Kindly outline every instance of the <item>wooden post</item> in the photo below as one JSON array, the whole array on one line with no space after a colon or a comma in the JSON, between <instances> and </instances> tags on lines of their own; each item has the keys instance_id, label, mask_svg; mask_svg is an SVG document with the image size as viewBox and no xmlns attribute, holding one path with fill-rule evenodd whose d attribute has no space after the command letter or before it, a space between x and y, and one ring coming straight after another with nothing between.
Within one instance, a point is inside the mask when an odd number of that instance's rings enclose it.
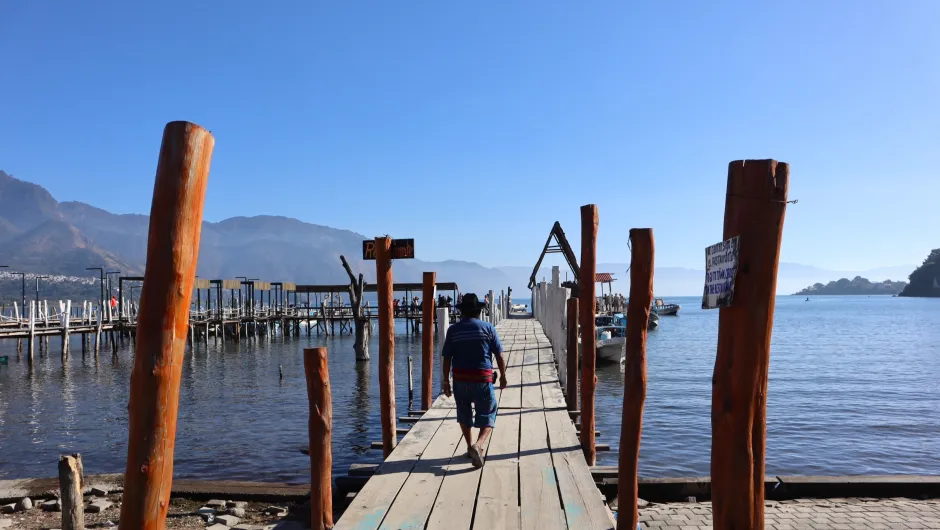
<instances>
[{"instance_id":1,"label":"wooden post","mask_svg":"<svg viewBox=\"0 0 940 530\"><path fill-rule=\"evenodd\" d=\"M729 163L723 239L739 236L738 259L732 306L720 309L717 354L713 378L711 472L715 529L747 528L759 530L764 529L764 486L766 419L766 398L777 272L788 191L789 165L771 160L748 160Z\"/></svg>"},{"instance_id":2,"label":"wooden post","mask_svg":"<svg viewBox=\"0 0 940 530\"><path fill-rule=\"evenodd\" d=\"M413 359L411 355L408 355L407 359L408 379L408 388L409 402L413 401Z\"/></svg>"},{"instance_id":3,"label":"wooden post","mask_svg":"<svg viewBox=\"0 0 940 530\"><path fill-rule=\"evenodd\" d=\"M37 310L35 301L31 301L30 304L29 320L28 325L28 364L32 365L34 358L34 340L35 330L36 310Z\"/></svg>"},{"instance_id":4,"label":"wooden post","mask_svg":"<svg viewBox=\"0 0 940 530\"><path fill-rule=\"evenodd\" d=\"M208 131L195 124L177 121L166 124L158 162L150 219L145 279L141 288L137 332L139 336L130 386L128 451L120 523L121 530L163 530L171 491L181 372L189 321L189 312L199 248L204 203L214 139Z\"/></svg>"},{"instance_id":5,"label":"wooden post","mask_svg":"<svg viewBox=\"0 0 940 530\"><path fill-rule=\"evenodd\" d=\"M83 485L83 472L80 454L61 455L58 465L61 510L62 516L62 530L84 530L84 507L82 491Z\"/></svg>"},{"instance_id":6,"label":"wooden post","mask_svg":"<svg viewBox=\"0 0 940 530\"><path fill-rule=\"evenodd\" d=\"M423 329L422 336L422 393L421 410L430 410L433 399L434 340L435 297L436 277L436 272L423 272L423 297L422 320Z\"/></svg>"},{"instance_id":7,"label":"wooden post","mask_svg":"<svg viewBox=\"0 0 940 530\"><path fill-rule=\"evenodd\" d=\"M375 247L377 287L379 318L379 380L383 450L385 459L391 454L397 444L396 431L396 412L394 374L395 336L393 306L393 281L391 255L391 237L375 237Z\"/></svg>"},{"instance_id":8,"label":"wooden post","mask_svg":"<svg viewBox=\"0 0 940 530\"><path fill-rule=\"evenodd\" d=\"M642 426L642 418L647 386L646 353L646 344L649 318L653 296L654 244L652 229L631 229L630 302L628 307L625 351L626 355L618 476L618 530L634 530L638 528L637 483L638 466Z\"/></svg>"},{"instance_id":9,"label":"wooden post","mask_svg":"<svg viewBox=\"0 0 940 530\"><path fill-rule=\"evenodd\" d=\"M331 449L332 407L327 351L326 347L304 348L304 365L306 377L309 406L309 420L308 424L311 474L311 520L310 529L315 530L325 530L333 528L332 507L332 453Z\"/></svg>"},{"instance_id":10,"label":"wooden post","mask_svg":"<svg viewBox=\"0 0 940 530\"><path fill-rule=\"evenodd\" d=\"M590 204L581 207L581 260L578 284L580 300L579 304L582 360L581 377L581 444L588 466L596 465L595 435L595 403L596 369L595 279L596 271L596 241L598 229L598 211L596 205Z\"/></svg>"},{"instance_id":11,"label":"wooden post","mask_svg":"<svg viewBox=\"0 0 940 530\"><path fill-rule=\"evenodd\" d=\"M579 351L578 340L578 324L579 302L578 298L568 298L567 303L567 351L566 355L567 379L566 398L569 411L578 410L578 355Z\"/></svg>"}]
</instances>

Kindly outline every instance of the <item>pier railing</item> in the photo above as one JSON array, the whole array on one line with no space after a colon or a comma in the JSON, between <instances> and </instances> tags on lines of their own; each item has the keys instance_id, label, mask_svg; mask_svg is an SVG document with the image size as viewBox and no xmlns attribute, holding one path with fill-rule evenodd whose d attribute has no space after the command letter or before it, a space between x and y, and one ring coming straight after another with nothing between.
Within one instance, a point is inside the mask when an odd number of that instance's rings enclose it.
<instances>
[{"instance_id":1,"label":"pier railing","mask_svg":"<svg viewBox=\"0 0 940 530\"><path fill-rule=\"evenodd\" d=\"M540 282L533 288L532 297L534 308L534 316L542 325L544 331L552 346L552 350L558 362L558 374L561 385L566 388L568 383L567 363L567 301L570 296L570 289L561 286L560 277L560 269L555 265L552 269L552 282Z\"/></svg>"}]
</instances>

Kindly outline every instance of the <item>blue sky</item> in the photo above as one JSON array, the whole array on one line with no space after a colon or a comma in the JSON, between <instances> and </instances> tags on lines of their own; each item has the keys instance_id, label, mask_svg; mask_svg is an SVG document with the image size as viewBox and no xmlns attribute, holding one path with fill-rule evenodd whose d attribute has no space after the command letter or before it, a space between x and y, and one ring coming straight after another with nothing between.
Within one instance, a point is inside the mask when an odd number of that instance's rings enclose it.
<instances>
[{"instance_id":1,"label":"blue sky","mask_svg":"<svg viewBox=\"0 0 940 530\"><path fill-rule=\"evenodd\" d=\"M596 202L600 212L599 261L628 261L627 229L653 226L659 265L703 268L704 248L721 238L727 162L743 158L773 158L791 163L791 190L781 259L828 268L853 270L919 262L940 243L940 184L935 155L940 149L940 32L940 1L691 2L456 2L170 1L157 2L0 2L0 99L0 168L46 187L60 200L80 200L117 212L148 213L161 131L167 121L184 119L206 126L217 137L204 218L213 221L236 215L276 214L361 232L416 238L418 258L463 259L490 265L532 265L554 220L559 220L578 246L579 206Z\"/></svg>"}]
</instances>

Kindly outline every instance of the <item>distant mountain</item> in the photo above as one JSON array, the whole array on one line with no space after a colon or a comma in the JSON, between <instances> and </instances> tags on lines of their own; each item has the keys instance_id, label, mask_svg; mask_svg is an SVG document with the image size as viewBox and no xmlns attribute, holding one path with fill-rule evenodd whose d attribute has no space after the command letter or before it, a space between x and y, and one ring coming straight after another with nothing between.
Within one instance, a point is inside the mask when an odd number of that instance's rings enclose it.
<instances>
[{"instance_id":1,"label":"distant mountain","mask_svg":"<svg viewBox=\"0 0 940 530\"><path fill-rule=\"evenodd\" d=\"M854 279L850 280L846 278L842 278L836 281L832 281L825 285L818 283L794 293L794 295L806 296L817 295L896 295L900 292L907 286L907 282L898 282L887 280L883 282L872 282L867 279L857 275Z\"/></svg>"},{"instance_id":2,"label":"distant mountain","mask_svg":"<svg viewBox=\"0 0 940 530\"><path fill-rule=\"evenodd\" d=\"M910 274L910 284L901 292L899 296L910 297L940 297L940 249L933 249L920 267L919 267Z\"/></svg>"},{"instance_id":3,"label":"distant mountain","mask_svg":"<svg viewBox=\"0 0 940 530\"><path fill-rule=\"evenodd\" d=\"M80 276L93 275L85 267L103 267L132 275L142 274L146 260L149 216L137 214L117 214L80 202L58 202L41 186L20 180L0 170L0 263L11 266L6 270ZM345 284L348 280L339 260L341 254L346 256L355 272L362 272L368 281L375 281L375 263L361 261L361 242L368 237L354 232L277 216L232 217L216 223L203 223L197 274L205 278L231 278L243 276L275 281L321 284ZM497 269L484 267L476 263L457 261L427 262L420 260L401 260L394 263L395 282L420 282L424 271L437 271L438 281L455 281L464 292L503 288L509 285L509 277Z\"/></svg>"}]
</instances>

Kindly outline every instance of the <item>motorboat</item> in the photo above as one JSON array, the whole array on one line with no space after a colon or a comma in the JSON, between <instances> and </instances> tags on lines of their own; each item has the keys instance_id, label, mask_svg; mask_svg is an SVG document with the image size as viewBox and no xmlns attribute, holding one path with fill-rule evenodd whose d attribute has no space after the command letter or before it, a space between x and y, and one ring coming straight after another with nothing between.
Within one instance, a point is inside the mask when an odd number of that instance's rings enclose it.
<instances>
[{"instance_id":1,"label":"motorboat","mask_svg":"<svg viewBox=\"0 0 940 530\"><path fill-rule=\"evenodd\" d=\"M676 316L680 308L679 304L669 303L665 303L662 298L656 298L654 301L653 310L657 315L666 316Z\"/></svg>"}]
</instances>

